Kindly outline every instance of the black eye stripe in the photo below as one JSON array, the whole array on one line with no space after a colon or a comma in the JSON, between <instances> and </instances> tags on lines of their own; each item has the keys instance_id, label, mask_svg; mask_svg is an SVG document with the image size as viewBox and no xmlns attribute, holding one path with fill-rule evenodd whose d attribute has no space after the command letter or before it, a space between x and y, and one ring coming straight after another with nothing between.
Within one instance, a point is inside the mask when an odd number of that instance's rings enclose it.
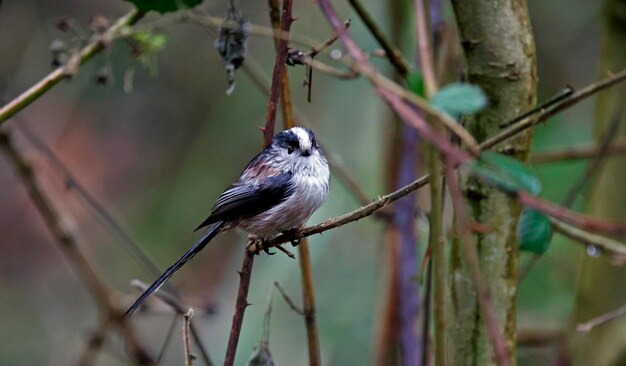
<instances>
[{"instance_id":1,"label":"black eye stripe","mask_svg":"<svg viewBox=\"0 0 626 366\"><path fill-rule=\"evenodd\" d=\"M291 131L283 131L275 136L274 140L274 144L280 147L285 148L290 148L299 149L300 145L299 140L296 134Z\"/></svg>"}]
</instances>

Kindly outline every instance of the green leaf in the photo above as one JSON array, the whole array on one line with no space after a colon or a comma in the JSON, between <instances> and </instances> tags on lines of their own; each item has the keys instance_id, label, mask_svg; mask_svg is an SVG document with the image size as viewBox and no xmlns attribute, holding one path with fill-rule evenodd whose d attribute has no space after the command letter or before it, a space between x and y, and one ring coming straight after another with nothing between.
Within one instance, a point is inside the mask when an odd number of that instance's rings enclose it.
<instances>
[{"instance_id":1,"label":"green leaf","mask_svg":"<svg viewBox=\"0 0 626 366\"><path fill-rule=\"evenodd\" d=\"M484 108L487 104L487 98L481 89L477 86L465 83L454 83L445 86L436 94L432 97L431 102L435 108L444 112L457 119L464 114L472 114L477 112Z\"/></svg>"},{"instance_id":2,"label":"green leaf","mask_svg":"<svg viewBox=\"0 0 626 366\"><path fill-rule=\"evenodd\" d=\"M125 0L134 4L137 9L142 12L147 12L151 10L155 11L162 14L164 13L177 11L186 7L193 7L200 4L204 0Z\"/></svg>"},{"instance_id":3,"label":"green leaf","mask_svg":"<svg viewBox=\"0 0 626 366\"><path fill-rule=\"evenodd\" d=\"M532 209L527 208L526 207L522 213L518 227L518 241L519 239L520 250L530 252L537 254L543 254L548 250L551 242L552 232L552 227L547 216Z\"/></svg>"},{"instance_id":4,"label":"green leaf","mask_svg":"<svg viewBox=\"0 0 626 366\"><path fill-rule=\"evenodd\" d=\"M421 97L425 97L425 87L424 83L423 76L419 71L412 71L408 76L406 81L408 89L415 94Z\"/></svg>"},{"instance_id":5,"label":"green leaf","mask_svg":"<svg viewBox=\"0 0 626 366\"><path fill-rule=\"evenodd\" d=\"M522 189L533 195L538 195L542 189L540 180L524 165L517 160L502 154L486 151L480 155L480 159L473 163L469 166L470 170L484 179L485 179L491 184L510 193L516 193Z\"/></svg>"}]
</instances>

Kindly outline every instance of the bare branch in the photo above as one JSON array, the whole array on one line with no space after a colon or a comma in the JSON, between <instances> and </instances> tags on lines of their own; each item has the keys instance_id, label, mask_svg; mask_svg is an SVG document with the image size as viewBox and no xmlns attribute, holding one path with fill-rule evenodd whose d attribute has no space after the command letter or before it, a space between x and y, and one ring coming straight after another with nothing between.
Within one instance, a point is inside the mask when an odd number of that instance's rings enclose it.
<instances>
[{"instance_id":1,"label":"bare branch","mask_svg":"<svg viewBox=\"0 0 626 366\"><path fill-rule=\"evenodd\" d=\"M289 296L286 292L280 285L277 281L276 282L275 280L274 285L277 289L285 301L292 310L298 314L303 316L305 315L303 310L298 307Z\"/></svg>"},{"instance_id":2,"label":"bare branch","mask_svg":"<svg viewBox=\"0 0 626 366\"><path fill-rule=\"evenodd\" d=\"M190 338L189 335L190 322L194 312L192 308L188 308L190 309L183 315L183 338L185 358L185 366L193 366L193 361L195 357L191 352Z\"/></svg>"},{"instance_id":3,"label":"bare branch","mask_svg":"<svg viewBox=\"0 0 626 366\"><path fill-rule=\"evenodd\" d=\"M592 319L584 323L581 323L576 326L577 331L583 333L587 333L591 331L595 327L606 323L613 320L617 319L626 315L626 305L607 313Z\"/></svg>"}]
</instances>

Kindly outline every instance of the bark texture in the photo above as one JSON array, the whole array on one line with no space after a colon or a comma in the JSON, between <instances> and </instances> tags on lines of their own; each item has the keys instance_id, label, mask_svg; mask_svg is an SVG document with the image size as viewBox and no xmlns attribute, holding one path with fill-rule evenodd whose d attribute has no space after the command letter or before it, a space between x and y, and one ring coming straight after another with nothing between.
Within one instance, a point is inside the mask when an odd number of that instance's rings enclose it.
<instances>
[{"instance_id":1,"label":"bark texture","mask_svg":"<svg viewBox=\"0 0 626 366\"><path fill-rule=\"evenodd\" d=\"M585 257L581 271L575 318L576 322L583 322L624 305L626 301L626 291L624 291L624 278L626 278L626 267L615 267L610 265L603 259ZM626 365L626 319L622 318L596 328L586 336L575 335L572 351L574 365ZM605 162L600 174L591 185L593 189L589 203L589 213L598 217L623 219L626 215L626 191L623 186L626 179L626 157L614 157ZM626 65L626 0L607 0L604 14L604 27L601 45L600 77L624 69ZM625 98L625 87L616 87L599 94L596 104L595 121L595 135L598 140L604 135L620 102ZM626 130L623 117L619 132L621 137L626 135Z\"/></svg>"},{"instance_id":2,"label":"bark texture","mask_svg":"<svg viewBox=\"0 0 626 366\"><path fill-rule=\"evenodd\" d=\"M466 59L468 81L481 87L488 97L490 103L486 109L468 121L468 129L480 142L500 131L499 124L533 107L536 101L536 62L534 42L526 0L454 0L453 4L462 45ZM516 323L516 305L518 254L516 229L521 207L517 202L471 178L463 177L461 184L472 220L488 225L494 231L475 236L482 270L488 283L498 322L499 332L504 335L508 351L515 365ZM455 237L452 242L450 265L447 340L447 365L494 365L493 351L478 304L475 287L459 239ZM499 146L496 150L524 161L528 160L531 136L529 132L505 144Z\"/></svg>"}]
</instances>

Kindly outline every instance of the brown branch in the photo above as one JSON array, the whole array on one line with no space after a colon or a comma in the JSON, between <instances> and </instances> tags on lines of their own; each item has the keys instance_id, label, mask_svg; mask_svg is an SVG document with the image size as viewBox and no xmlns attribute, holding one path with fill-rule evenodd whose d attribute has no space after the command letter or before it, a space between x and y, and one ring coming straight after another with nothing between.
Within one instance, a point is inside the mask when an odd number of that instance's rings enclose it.
<instances>
[{"instance_id":1,"label":"brown branch","mask_svg":"<svg viewBox=\"0 0 626 366\"><path fill-rule=\"evenodd\" d=\"M234 363L238 341L243 321L245 310L248 305L247 299L254 259L254 255L247 250L244 252L244 258L241 270L238 272L240 276L240 281L233 319L224 363L224 366L232 366Z\"/></svg>"},{"instance_id":2,"label":"brown branch","mask_svg":"<svg viewBox=\"0 0 626 366\"><path fill-rule=\"evenodd\" d=\"M117 35L124 27L134 24L145 14L134 9L125 15L112 24L111 27L75 54L66 65L59 67L14 99L0 109L0 125L36 100L64 79L74 75L78 66L86 62L95 55L103 50Z\"/></svg>"},{"instance_id":3,"label":"brown branch","mask_svg":"<svg viewBox=\"0 0 626 366\"><path fill-rule=\"evenodd\" d=\"M232 366L234 363L236 352L245 310L248 305L247 298L254 260L254 254L247 249L244 252L244 258L240 273L240 281L236 303L225 359L224 366ZM263 146L266 147L270 145L274 134L277 104L282 90L282 85L283 75L285 71L285 63L287 56L287 51L288 39L281 36L277 46L277 51L271 85L266 122L263 132L264 135ZM288 34L293 21L292 14L292 0L284 0L283 3L281 23L281 34Z\"/></svg>"},{"instance_id":4,"label":"brown branch","mask_svg":"<svg viewBox=\"0 0 626 366\"><path fill-rule=\"evenodd\" d=\"M278 42L274 68L270 90L270 94L266 119L266 124L263 130L264 138L264 147L269 146L274 135L274 130L277 104L281 93L283 75L285 71L285 64L287 59L288 39L280 39ZM291 16L291 10L292 0L284 0L283 5L283 12L280 27L281 33L289 33L291 24L294 20Z\"/></svg>"},{"instance_id":5,"label":"brown branch","mask_svg":"<svg viewBox=\"0 0 626 366\"><path fill-rule=\"evenodd\" d=\"M26 188L34 204L62 252L89 291L100 308L101 313L106 321L112 323L120 334L125 340L131 356L138 365L154 365L152 358L139 341L132 327L122 317L124 309L120 306L114 294L92 268L89 262L80 249L74 236L64 223L61 213L56 209L40 184L36 179L34 171L30 163L24 159L13 145L9 135L5 132L0 130L0 148L4 150L6 156L16 170L19 177Z\"/></svg>"},{"instance_id":6,"label":"brown branch","mask_svg":"<svg viewBox=\"0 0 626 366\"><path fill-rule=\"evenodd\" d=\"M185 366L193 366L193 361L195 357L191 352L191 347L189 333L191 319L194 312L192 308L188 308L190 309L183 315L183 338L185 358Z\"/></svg>"},{"instance_id":7,"label":"brown branch","mask_svg":"<svg viewBox=\"0 0 626 366\"><path fill-rule=\"evenodd\" d=\"M585 146L587 147L571 148L560 150L549 151L537 153L532 155L531 160L531 164L547 164L561 162L574 161L594 158L599 152L599 146ZM607 150L607 154L612 156L615 155L626 155L626 138L622 137L617 139Z\"/></svg>"},{"instance_id":8,"label":"brown branch","mask_svg":"<svg viewBox=\"0 0 626 366\"><path fill-rule=\"evenodd\" d=\"M557 204L540 199L525 192L520 192L517 197L521 203L536 210L553 217L558 220L590 232L598 233L598 232L610 235L626 235L626 223L622 222L604 220L575 212Z\"/></svg>"},{"instance_id":9,"label":"brown branch","mask_svg":"<svg viewBox=\"0 0 626 366\"><path fill-rule=\"evenodd\" d=\"M320 351L318 333L315 318L315 308L313 279L308 244L306 239L301 241L298 247L302 280L302 285L304 309L304 316L307 335L307 339L309 355L309 366L318 366L321 364L320 359ZM282 94L283 117L286 130L296 126L293 117L293 111L291 95L287 70L283 67L282 82ZM275 13L278 8L278 0L269 0L270 14ZM271 17L273 28L278 28L277 19ZM281 53L280 47L277 47L276 53Z\"/></svg>"},{"instance_id":10,"label":"brown branch","mask_svg":"<svg viewBox=\"0 0 626 366\"><path fill-rule=\"evenodd\" d=\"M306 326L309 355L309 365L313 366L321 364L320 357L320 349L318 333L316 321L313 279L312 274L308 242L305 240L299 244L298 250L299 250L300 265L302 277L302 285L304 312L304 317Z\"/></svg>"},{"instance_id":11,"label":"brown branch","mask_svg":"<svg viewBox=\"0 0 626 366\"><path fill-rule=\"evenodd\" d=\"M409 64L401 53L391 42L385 35L372 17L367 11L360 0L349 0L349 2L366 26L370 32L385 51L387 57L396 70L401 76L406 77L410 70Z\"/></svg>"}]
</instances>

